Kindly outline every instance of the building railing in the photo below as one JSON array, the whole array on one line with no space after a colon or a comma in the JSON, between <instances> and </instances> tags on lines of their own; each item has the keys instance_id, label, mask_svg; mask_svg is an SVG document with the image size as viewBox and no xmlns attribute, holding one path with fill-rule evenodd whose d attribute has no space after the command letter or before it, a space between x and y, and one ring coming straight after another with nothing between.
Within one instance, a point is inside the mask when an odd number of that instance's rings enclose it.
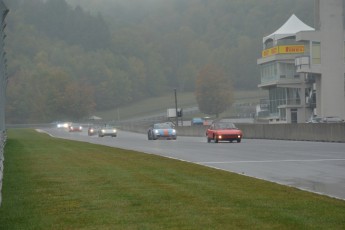
<instances>
[{"instance_id":1,"label":"building railing","mask_svg":"<svg viewBox=\"0 0 345 230\"><path fill-rule=\"evenodd\" d=\"M290 82L292 83L300 80L300 78L299 74L295 73L297 74L284 75L286 74L277 75L265 76L261 77L261 84L266 84L268 83L277 84L281 82Z\"/></svg>"},{"instance_id":2,"label":"building railing","mask_svg":"<svg viewBox=\"0 0 345 230\"><path fill-rule=\"evenodd\" d=\"M296 70L298 72L303 72L304 69L305 71L309 69L310 69L311 65L311 63L310 56L302 56L295 58L295 62Z\"/></svg>"}]
</instances>

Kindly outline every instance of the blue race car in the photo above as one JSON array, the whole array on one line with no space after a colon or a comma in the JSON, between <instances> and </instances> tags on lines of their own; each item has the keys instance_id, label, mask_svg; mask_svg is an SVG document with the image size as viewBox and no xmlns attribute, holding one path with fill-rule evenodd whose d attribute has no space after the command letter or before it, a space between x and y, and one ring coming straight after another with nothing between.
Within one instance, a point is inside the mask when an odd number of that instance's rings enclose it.
<instances>
[{"instance_id":1,"label":"blue race car","mask_svg":"<svg viewBox=\"0 0 345 230\"><path fill-rule=\"evenodd\" d=\"M148 130L148 140L167 139L177 140L177 135L176 131L173 126L169 123L155 123L157 124L153 124Z\"/></svg>"}]
</instances>

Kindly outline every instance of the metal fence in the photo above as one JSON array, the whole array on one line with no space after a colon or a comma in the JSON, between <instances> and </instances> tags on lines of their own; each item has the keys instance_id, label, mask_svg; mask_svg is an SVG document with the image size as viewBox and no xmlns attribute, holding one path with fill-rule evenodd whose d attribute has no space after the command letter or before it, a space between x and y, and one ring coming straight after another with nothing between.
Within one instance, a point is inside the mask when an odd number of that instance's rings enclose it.
<instances>
[{"instance_id":1,"label":"metal fence","mask_svg":"<svg viewBox=\"0 0 345 230\"><path fill-rule=\"evenodd\" d=\"M6 136L5 113L6 91L7 83L7 77L6 64L7 62L4 47L4 41L5 35L4 30L6 26L5 19L9 11L5 4L0 0L1 27L0 28L0 205L1 207L2 199L2 184L4 164L4 149L6 141Z\"/></svg>"}]
</instances>

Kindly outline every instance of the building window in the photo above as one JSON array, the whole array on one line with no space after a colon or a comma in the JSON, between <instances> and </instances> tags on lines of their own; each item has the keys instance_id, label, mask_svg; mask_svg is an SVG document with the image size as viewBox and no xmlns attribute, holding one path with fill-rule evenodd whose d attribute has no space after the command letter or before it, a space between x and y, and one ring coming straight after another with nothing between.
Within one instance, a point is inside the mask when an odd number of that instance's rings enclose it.
<instances>
[{"instance_id":1,"label":"building window","mask_svg":"<svg viewBox=\"0 0 345 230\"><path fill-rule=\"evenodd\" d=\"M288 88L286 89L287 95L287 105L299 105L301 104L301 100L300 95L301 89L297 88Z\"/></svg>"},{"instance_id":2,"label":"building window","mask_svg":"<svg viewBox=\"0 0 345 230\"><path fill-rule=\"evenodd\" d=\"M277 45L298 45L302 44L302 42L298 42L296 41L296 37L294 36L290 36L292 37L283 38L285 39L280 39L277 41Z\"/></svg>"},{"instance_id":3,"label":"building window","mask_svg":"<svg viewBox=\"0 0 345 230\"><path fill-rule=\"evenodd\" d=\"M301 89L297 88L285 88L273 87L269 89L269 111L271 116L279 116L283 121L284 119L282 118L286 117L286 112L283 111L283 107L279 109L279 106L290 105L296 106L301 104L301 96L300 98Z\"/></svg>"},{"instance_id":4,"label":"building window","mask_svg":"<svg viewBox=\"0 0 345 230\"><path fill-rule=\"evenodd\" d=\"M294 63L279 63L279 68L280 78L290 78L290 79L295 77L296 73L296 68Z\"/></svg>"},{"instance_id":5,"label":"building window","mask_svg":"<svg viewBox=\"0 0 345 230\"><path fill-rule=\"evenodd\" d=\"M291 109L291 123L297 123L298 121L297 109Z\"/></svg>"},{"instance_id":6,"label":"building window","mask_svg":"<svg viewBox=\"0 0 345 230\"><path fill-rule=\"evenodd\" d=\"M265 43L264 49L272 48L274 45L273 39L268 39Z\"/></svg>"},{"instance_id":7,"label":"building window","mask_svg":"<svg viewBox=\"0 0 345 230\"><path fill-rule=\"evenodd\" d=\"M275 81L277 80L277 65L274 63L269 63L261 66L261 83L265 83Z\"/></svg>"},{"instance_id":8,"label":"building window","mask_svg":"<svg viewBox=\"0 0 345 230\"><path fill-rule=\"evenodd\" d=\"M280 114L280 120L285 121L286 121L286 109L285 108L281 108L280 110L279 108Z\"/></svg>"},{"instance_id":9,"label":"building window","mask_svg":"<svg viewBox=\"0 0 345 230\"><path fill-rule=\"evenodd\" d=\"M269 105L270 115L273 116L279 116L279 111L278 107L281 105L285 105L287 104L286 95L286 88L281 88L273 87L269 89Z\"/></svg>"},{"instance_id":10,"label":"building window","mask_svg":"<svg viewBox=\"0 0 345 230\"><path fill-rule=\"evenodd\" d=\"M311 51L312 57L312 64L321 64L321 47L320 42L314 42L313 40L312 45L312 53Z\"/></svg>"}]
</instances>

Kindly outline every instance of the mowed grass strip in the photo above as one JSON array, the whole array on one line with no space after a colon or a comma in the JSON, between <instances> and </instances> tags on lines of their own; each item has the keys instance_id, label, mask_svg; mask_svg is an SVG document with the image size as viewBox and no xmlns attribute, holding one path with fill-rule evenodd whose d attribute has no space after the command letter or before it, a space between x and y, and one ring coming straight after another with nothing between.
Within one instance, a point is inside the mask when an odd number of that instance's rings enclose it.
<instances>
[{"instance_id":1,"label":"mowed grass strip","mask_svg":"<svg viewBox=\"0 0 345 230\"><path fill-rule=\"evenodd\" d=\"M53 138L45 134L26 129L17 129L8 131L8 140L5 150L4 174L2 192L3 201L0 210L0 229L148 229L345 229L345 201L331 198L223 171L153 155L96 145Z\"/></svg>"}]
</instances>

